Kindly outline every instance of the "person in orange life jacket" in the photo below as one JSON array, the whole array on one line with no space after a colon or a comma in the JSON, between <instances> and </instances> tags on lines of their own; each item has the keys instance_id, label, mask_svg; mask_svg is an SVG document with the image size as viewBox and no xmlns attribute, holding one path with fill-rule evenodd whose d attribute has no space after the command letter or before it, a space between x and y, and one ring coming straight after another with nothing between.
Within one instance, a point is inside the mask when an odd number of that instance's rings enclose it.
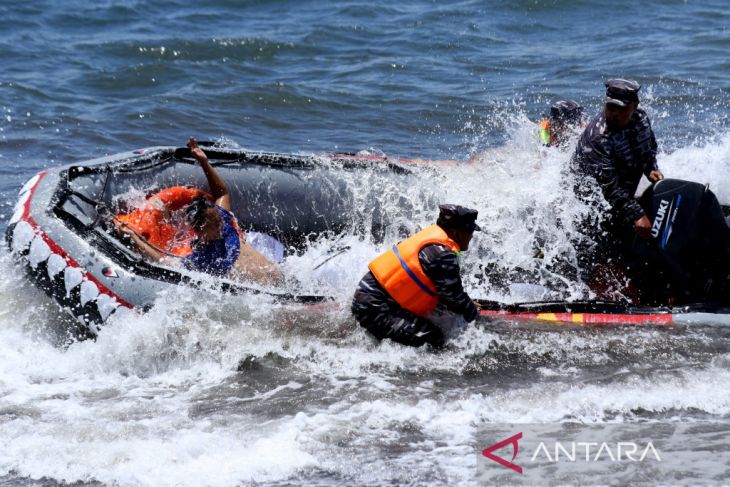
<instances>
[{"instance_id":1,"label":"person in orange life jacket","mask_svg":"<svg viewBox=\"0 0 730 487\"><path fill-rule=\"evenodd\" d=\"M209 162L205 152L199 147L195 138L190 137L188 145L192 155L200 164L206 176L213 198L213 202L204 197L197 198L184 209L187 221L192 227L196 237L192 245L192 253L182 259L182 263L186 268L236 280L266 285L279 284L283 279L283 274L276 264L270 261L247 243L231 210L231 198L225 183ZM118 227L121 233L129 236L139 250L152 261L161 261L167 257L142 239L127 226L123 224Z\"/></svg>"},{"instance_id":2,"label":"person in orange life jacket","mask_svg":"<svg viewBox=\"0 0 730 487\"><path fill-rule=\"evenodd\" d=\"M542 146L549 147L555 146L562 147L567 143L571 131L583 125L583 107L573 100L562 100L555 103L551 106L549 118L547 116L540 121L538 135Z\"/></svg>"},{"instance_id":3,"label":"person in orange life jacket","mask_svg":"<svg viewBox=\"0 0 730 487\"><path fill-rule=\"evenodd\" d=\"M481 230L476 223L477 211L457 205L440 205L440 212L436 224L428 227L394 246L371 262L368 271L360 282L354 296L351 308L353 315L362 327L379 340L388 338L402 344L417 347L427 343L435 347L444 346L445 338L441 329L429 319L429 314L439 305L454 313L462 316L469 322L475 320L478 314L478 306L464 291L460 275L459 253L468 249L474 231Z\"/></svg>"}]
</instances>

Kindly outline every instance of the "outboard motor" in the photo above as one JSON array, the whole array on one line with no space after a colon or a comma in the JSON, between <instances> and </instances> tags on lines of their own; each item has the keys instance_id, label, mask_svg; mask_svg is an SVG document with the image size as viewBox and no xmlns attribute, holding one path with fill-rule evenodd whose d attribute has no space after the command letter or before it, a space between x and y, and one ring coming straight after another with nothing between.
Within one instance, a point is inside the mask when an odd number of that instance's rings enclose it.
<instances>
[{"instance_id":1,"label":"outboard motor","mask_svg":"<svg viewBox=\"0 0 730 487\"><path fill-rule=\"evenodd\" d=\"M730 228L717 198L707 187L699 183L670 179L665 179L650 187L641 198L641 204L652 224L651 235L647 241L635 238L631 254L631 271L644 302L666 303L667 298L672 298L676 304L697 302L717 304L730 303L730 276Z\"/></svg>"}]
</instances>

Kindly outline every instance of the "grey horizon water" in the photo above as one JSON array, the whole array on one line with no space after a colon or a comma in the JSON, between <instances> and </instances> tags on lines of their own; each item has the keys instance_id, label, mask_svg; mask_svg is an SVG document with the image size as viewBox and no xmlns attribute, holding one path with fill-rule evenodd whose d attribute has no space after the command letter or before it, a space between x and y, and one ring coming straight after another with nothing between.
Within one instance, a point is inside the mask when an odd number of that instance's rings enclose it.
<instances>
[{"instance_id":1,"label":"grey horizon water","mask_svg":"<svg viewBox=\"0 0 730 487\"><path fill-rule=\"evenodd\" d=\"M484 256L517 267L531 253L535 226L547 233L549 249L559 253L570 244L551 228L571 210L560 187L560 170L570 153L557 151L540 160L535 139L536 121L556 99L575 98L592 114L599 109L604 79L614 76L637 78L660 143L660 165L668 175L708 182L727 204L730 160L730 66L728 58L730 14L724 2L476 2L339 2L330 4L313 2L81 2L0 2L0 214L9 219L20 185L43 168L144 146L183 144L189 134L260 150L313 153L374 148L401 156L462 159L484 151L478 164L456 166L423 180L439 196L477 206L490 231L465 258L468 267ZM564 329L493 322L470 328L441 353L370 342L346 313L350 289L343 288L340 312L303 321L294 311L252 298L186 293L162 297L149 314L111 322L96 342L58 344L67 321L52 304L21 277L3 249L0 289L0 483L7 485L105 484L110 485L343 485L459 485L474 482L474 453L484 447L476 431L488 422L730 420L730 332L711 326L669 329ZM377 248L365 246L350 264L359 271L347 278L352 288ZM302 269L318 259L330 241L301 258Z\"/></svg>"}]
</instances>

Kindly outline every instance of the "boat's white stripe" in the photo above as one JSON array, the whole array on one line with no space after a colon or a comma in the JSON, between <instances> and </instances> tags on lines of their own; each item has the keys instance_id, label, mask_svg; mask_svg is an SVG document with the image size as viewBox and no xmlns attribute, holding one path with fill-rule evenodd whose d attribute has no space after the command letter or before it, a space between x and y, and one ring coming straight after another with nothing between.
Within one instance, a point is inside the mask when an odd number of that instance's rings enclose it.
<instances>
[{"instance_id":1,"label":"boat's white stripe","mask_svg":"<svg viewBox=\"0 0 730 487\"><path fill-rule=\"evenodd\" d=\"M53 279L57 274L64 270L67 264L64 258L57 254L54 253L49 257L47 267L47 271L49 278Z\"/></svg>"},{"instance_id":2,"label":"boat's white stripe","mask_svg":"<svg viewBox=\"0 0 730 487\"><path fill-rule=\"evenodd\" d=\"M64 271L64 276L65 288L67 295L70 295L71 290L73 289L81 283L83 279L83 275L82 271L78 268L68 266Z\"/></svg>"},{"instance_id":3,"label":"boat's white stripe","mask_svg":"<svg viewBox=\"0 0 730 487\"><path fill-rule=\"evenodd\" d=\"M31 195L31 191L26 193L22 194L19 199L16 203L14 207L14 211L17 212L18 210L23 211Z\"/></svg>"},{"instance_id":4,"label":"boat's white stripe","mask_svg":"<svg viewBox=\"0 0 730 487\"><path fill-rule=\"evenodd\" d=\"M10 225L15 224L13 223L19 222L22 217L24 213L24 208L20 208L15 210L8 223Z\"/></svg>"},{"instance_id":5,"label":"boat's white stripe","mask_svg":"<svg viewBox=\"0 0 730 487\"><path fill-rule=\"evenodd\" d=\"M88 302L96 298L99 294L99 290L96 284L89 280L87 280L82 282L80 290L80 302L83 307L87 302Z\"/></svg>"},{"instance_id":6,"label":"boat's white stripe","mask_svg":"<svg viewBox=\"0 0 730 487\"><path fill-rule=\"evenodd\" d=\"M34 176L23 185L19 192L20 196L24 193L29 191L32 186L37 182L41 175L39 174L38 174Z\"/></svg>"},{"instance_id":7,"label":"boat's white stripe","mask_svg":"<svg viewBox=\"0 0 730 487\"><path fill-rule=\"evenodd\" d=\"M21 253L29 246L35 235L35 232L32 226L28 222L22 221L17 223L13 231L12 247L13 253Z\"/></svg>"},{"instance_id":8,"label":"boat's white stripe","mask_svg":"<svg viewBox=\"0 0 730 487\"><path fill-rule=\"evenodd\" d=\"M20 200L16 203L14 207L13 214L8 224L13 224L21 219L25 213L26 205L32 193L28 192L21 196Z\"/></svg>"},{"instance_id":9,"label":"boat's white stripe","mask_svg":"<svg viewBox=\"0 0 730 487\"><path fill-rule=\"evenodd\" d=\"M33 240L31 244L28 259L31 267L34 269L38 266L38 264L48 259L51 253L50 248L40 235L37 235Z\"/></svg>"}]
</instances>

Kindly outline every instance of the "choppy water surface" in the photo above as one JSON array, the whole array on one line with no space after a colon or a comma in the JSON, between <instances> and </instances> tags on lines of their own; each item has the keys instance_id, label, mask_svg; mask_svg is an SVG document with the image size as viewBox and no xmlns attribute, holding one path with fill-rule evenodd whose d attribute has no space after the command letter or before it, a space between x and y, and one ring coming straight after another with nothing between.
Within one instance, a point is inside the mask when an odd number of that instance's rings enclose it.
<instances>
[{"instance_id":1,"label":"choppy water surface","mask_svg":"<svg viewBox=\"0 0 730 487\"><path fill-rule=\"evenodd\" d=\"M310 153L375 149L402 156L463 159L483 151L477 163L446 166L423 174L422 189L435 199L477 206L486 229L463 260L470 293L483 298L510 299L504 289L478 278L485 262L526 269L567 297L583 294L581 285L557 272L552 259L570 259L571 215L580 208L560 184L569 152L552 151L540 158L534 135L537 119L556 98L576 98L595 114L605 77L632 76L644 83L643 98L660 142L660 165L666 175L710 183L723 202L730 202L730 65L728 60L730 14L723 2L609 3L546 1L429 3L351 2L179 2L42 2L0 3L0 214L8 219L20 185L42 168L138 147L181 144L191 134L257 149ZM259 297L233 297L188 290L161 296L149 314L112 319L96 342L66 343L67 318L20 276L4 249L0 261L4 278L0 284L0 483L12 485L100 484L111 485L344 485L455 485L473 482L476 451L484 447L476 431L488 422L730 420L730 331L708 325L669 329L575 329L486 320L470 327L442 353L373 342L358 329L347 311L351 291L378 247L345 235L342 242L320 242L287 266L300 277L334 244L348 243L354 250L340 266L337 307L310 316ZM409 225L420 226L434 217L424 210ZM543 248L544 259L534 259L535 244Z\"/></svg>"}]
</instances>

